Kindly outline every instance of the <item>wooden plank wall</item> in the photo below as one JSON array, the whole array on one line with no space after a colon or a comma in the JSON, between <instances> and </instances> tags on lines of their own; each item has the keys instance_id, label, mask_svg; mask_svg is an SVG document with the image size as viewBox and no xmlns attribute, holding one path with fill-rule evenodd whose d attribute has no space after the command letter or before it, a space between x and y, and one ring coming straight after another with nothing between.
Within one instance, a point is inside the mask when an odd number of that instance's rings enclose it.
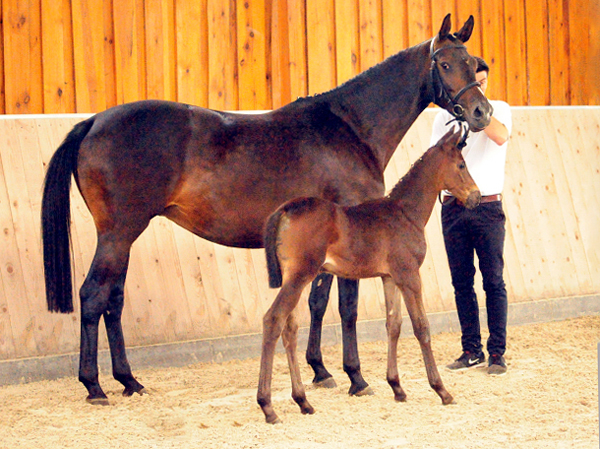
<instances>
[{"instance_id":1,"label":"wooden plank wall","mask_svg":"<svg viewBox=\"0 0 600 449\"><path fill-rule=\"evenodd\" d=\"M510 303L600 294L600 194L590 186L600 185L600 107L577 107L545 108L513 107L514 130L509 146L504 206L507 215L506 278ZM123 322L127 345L134 346L261 332L262 317L277 292L268 288L263 250L234 249L216 245L196 237L165 219L157 218L134 244L126 286L126 298ZM78 352L80 319L76 300L76 313L69 315L51 314L46 310L43 281L39 217L44 166L71 127L82 119L82 115L6 116L0 120L0 221L2 251L0 255L0 360ZM426 309L430 313L454 310L453 295L440 226L440 205L436 206L426 231L429 249L421 271ZM422 114L398 148L385 173L387 187L391 188L428 146L432 121L436 111L430 108ZM78 192L74 190L72 197L75 280L79 288L91 263L96 241L92 220ZM359 321L385 318L381 282L376 278L360 283ZM340 323L337 311L337 292L334 287L325 323ZM305 326L309 323L306 294L300 305L300 323ZM479 277L477 287L480 298L484 298ZM106 338L102 333L99 345L106 348Z\"/></svg>"},{"instance_id":2,"label":"wooden plank wall","mask_svg":"<svg viewBox=\"0 0 600 449\"><path fill-rule=\"evenodd\" d=\"M218 109L273 109L304 95L325 92L398 51L433 37L446 13L452 13L455 31L470 15L475 16L475 29L468 46L471 53L483 56L490 63L493 79L488 92L491 98L506 100L512 105L600 105L600 73L591 61L600 61L600 2L585 0L324 0L120 0L0 0L0 114L98 112L116 104L148 98L175 100Z\"/></svg>"}]
</instances>

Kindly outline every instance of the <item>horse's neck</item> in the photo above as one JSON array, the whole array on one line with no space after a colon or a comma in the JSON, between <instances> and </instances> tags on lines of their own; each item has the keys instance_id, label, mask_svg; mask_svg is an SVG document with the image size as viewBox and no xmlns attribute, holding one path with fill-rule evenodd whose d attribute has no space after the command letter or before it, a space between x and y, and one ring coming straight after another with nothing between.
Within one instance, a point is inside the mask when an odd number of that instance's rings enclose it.
<instances>
[{"instance_id":1,"label":"horse's neck","mask_svg":"<svg viewBox=\"0 0 600 449\"><path fill-rule=\"evenodd\" d=\"M397 183L388 196L390 200L394 201L408 219L420 228L424 228L430 217L440 190L438 184L438 174L436 153L436 149L430 149L414 164L406 175Z\"/></svg>"},{"instance_id":2,"label":"horse's neck","mask_svg":"<svg viewBox=\"0 0 600 449\"><path fill-rule=\"evenodd\" d=\"M429 41L405 50L389 58L331 92L331 110L343 119L354 131L361 140L372 149L382 170L386 167L399 143L415 120L434 98L430 83Z\"/></svg>"}]
</instances>

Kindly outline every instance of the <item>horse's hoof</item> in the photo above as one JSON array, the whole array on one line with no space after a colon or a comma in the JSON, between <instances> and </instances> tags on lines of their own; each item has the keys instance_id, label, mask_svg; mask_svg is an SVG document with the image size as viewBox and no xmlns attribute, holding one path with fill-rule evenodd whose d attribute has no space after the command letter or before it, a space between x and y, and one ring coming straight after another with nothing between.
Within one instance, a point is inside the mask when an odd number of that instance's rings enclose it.
<instances>
[{"instance_id":1,"label":"horse's hoof","mask_svg":"<svg viewBox=\"0 0 600 449\"><path fill-rule=\"evenodd\" d=\"M108 406L109 404L108 398L91 398L88 396L85 401L92 405Z\"/></svg>"},{"instance_id":2,"label":"horse's hoof","mask_svg":"<svg viewBox=\"0 0 600 449\"><path fill-rule=\"evenodd\" d=\"M309 414L311 415L315 413L315 409L309 404L304 405L306 406L301 407L301 413L304 414Z\"/></svg>"},{"instance_id":3,"label":"horse's hoof","mask_svg":"<svg viewBox=\"0 0 600 449\"><path fill-rule=\"evenodd\" d=\"M337 388L337 384L332 376L323 380L319 381L313 381L313 385L317 388L329 388L327 389Z\"/></svg>"},{"instance_id":4,"label":"horse's hoof","mask_svg":"<svg viewBox=\"0 0 600 449\"><path fill-rule=\"evenodd\" d=\"M364 396L371 396L375 394L371 387L369 386L368 386L363 389L355 393L350 393L351 395L359 397Z\"/></svg>"},{"instance_id":5,"label":"horse's hoof","mask_svg":"<svg viewBox=\"0 0 600 449\"><path fill-rule=\"evenodd\" d=\"M150 393L146 388L142 387L140 389L128 388L125 388L122 394L125 397L131 397L134 393L138 393L139 395L150 394Z\"/></svg>"}]
</instances>

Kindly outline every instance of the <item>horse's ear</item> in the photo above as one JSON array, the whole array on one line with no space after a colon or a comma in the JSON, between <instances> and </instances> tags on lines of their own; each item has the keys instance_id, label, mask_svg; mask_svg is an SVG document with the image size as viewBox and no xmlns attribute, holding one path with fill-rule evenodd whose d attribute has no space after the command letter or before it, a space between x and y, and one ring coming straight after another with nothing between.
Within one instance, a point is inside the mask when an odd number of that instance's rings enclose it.
<instances>
[{"instance_id":1,"label":"horse's ear","mask_svg":"<svg viewBox=\"0 0 600 449\"><path fill-rule=\"evenodd\" d=\"M447 38L450 33L451 25L451 14L447 14L444 19L439 32L438 35L438 41L442 41Z\"/></svg>"},{"instance_id":2,"label":"horse's ear","mask_svg":"<svg viewBox=\"0 0 600 449\"><path fill-rule=\"evenodd\" d=\"M455 37L457 38L464 43L468 41L471 36L473 30L474 24L474 19L472 15L471 15L460 30L456 33L455 32Z\"/></svg>"}]
</instances>

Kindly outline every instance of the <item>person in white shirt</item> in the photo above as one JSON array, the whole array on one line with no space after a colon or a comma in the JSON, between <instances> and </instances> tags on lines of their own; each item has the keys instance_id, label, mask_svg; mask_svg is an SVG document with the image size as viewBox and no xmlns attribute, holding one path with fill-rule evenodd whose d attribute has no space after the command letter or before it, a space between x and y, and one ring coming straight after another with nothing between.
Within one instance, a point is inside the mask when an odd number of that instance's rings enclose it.
<instances>
[{"instance_id":1,"label":"person in white shirt","mask_svg":"<svg viewBox=\"0 0 600 449\"><path fill-rule=\"evenodd\" d=\"M505 216L502 206L502 195L507 146L512 127L511 109L506 102L489 100L494 110L490 124L483 131L470 134L462 151L468 170L480 189L482 197L481 203L476 209L468 210L457 200L445 191L442 197L442 227L455 296L455 300L462 333L461 341L463 354L446 368L452 370L461 370L482 365L486 360L481 340L478 302L474 288L474 278L476 270L474 263L474 253L478 258L486 299L489 335L487 342L488 359L488 374L503 375L507 370L504 354L506 349L507 296L503 274L504 263L503 254L505 235ZM434 119L431 141L433 146L447 131L454 117L442 109ZM475 57L477 62L476 77L481 89L485 93L488 81L489 67L483 59Z\"/></svg>"}]
</instances>

